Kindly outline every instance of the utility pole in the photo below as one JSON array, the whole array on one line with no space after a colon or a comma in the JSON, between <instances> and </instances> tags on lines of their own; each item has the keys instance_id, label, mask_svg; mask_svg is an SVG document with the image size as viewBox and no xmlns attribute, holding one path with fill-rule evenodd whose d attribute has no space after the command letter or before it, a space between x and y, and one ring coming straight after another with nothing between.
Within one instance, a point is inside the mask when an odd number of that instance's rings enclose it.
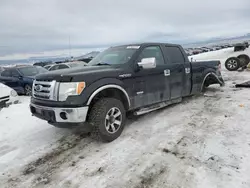
<instances>
[{"instance_id":1,"label":"utility pole","mask_svg":"<svg viewBox=\"0 0 250 188\"><path fill-rule=\"evenodd\" d=\"M69 56L71 60L71 45L70 34L69 37L69 42L68 40L69 44Z\"/></svg>"}]
</instances>

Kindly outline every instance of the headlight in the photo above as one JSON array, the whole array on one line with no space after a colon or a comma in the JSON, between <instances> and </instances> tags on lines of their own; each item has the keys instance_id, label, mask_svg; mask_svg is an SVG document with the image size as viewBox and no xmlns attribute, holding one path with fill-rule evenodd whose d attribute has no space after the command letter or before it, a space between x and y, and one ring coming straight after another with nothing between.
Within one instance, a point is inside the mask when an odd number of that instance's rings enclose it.
<instances>
[{"instance_id":1,"label":"headlight","mask_svg":"<svg viewBox=\"0 0 250 188\"><path fill-rule=\"evenodd\" d=\"M11 90L10 94L12 97L16 97L17 96L17 92L15 90Z\"/></svg>"},{"instance_id":2,"label":"headlight","mask_svg":"<svg viewBox=\"0 0 250 188\"><path fill-rule=\"evenodd\" d=\"M66 100L68 96L80 95L81 93L84 89L86 85L85 82L68 82L64 83L60 83L59 88L59 101L64 101Z\"/></svg>"}]
</instances>

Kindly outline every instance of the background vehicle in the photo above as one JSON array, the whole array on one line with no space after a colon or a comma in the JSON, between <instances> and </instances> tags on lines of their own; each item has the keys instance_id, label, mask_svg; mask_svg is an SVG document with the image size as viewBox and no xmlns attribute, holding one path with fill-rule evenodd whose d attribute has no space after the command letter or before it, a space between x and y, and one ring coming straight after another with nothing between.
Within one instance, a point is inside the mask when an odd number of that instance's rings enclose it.
<instances>
[{"instance_id":1,"label":"background vehicle","mask_svg":"<svg viewBox=\"0 0 250 188\"><path fill-rule=\"evenodd\" d=\"M43 67L47 65L53 64L53 62L51 61L44 61L40 62L37 62L32 65L36 66L40 66Z\"/></svg>"},{"instance_id":2,"label":"background vehicle","mask_svg":"<svg viewBox=\"0 0 250 188\"><path fill-rule=\"evenodd\" d=\"M53 64L45 65L44 68L48 70L53 66L57 64L54 63Z\"/></svg>"},{"instance_id":3,"label":"background vehicle","mask_svg":"<svg viewBox=\"0 0 250 188\"><path fill-rule=\"evenodd\" d=\"M2 67L0 67L0 75L2 71L3 73L4 69L3 67Z\"/></svg>"},{"instance_id":4,"label":"background vehicle","mask_svg":"<svg viewBox=\"0 0 250 188\"><path fill-rule=\"evenodd\" d=\"M50 72L36 76L33 89L30 106L31 113L35 116L42 119L55 126L60 127L66 127L78 125L86 122L93 128L92 135L93 136L104 141L112 141L120 136L125 125L126 115L127 112L132 112L136 115L140 115L163 107L171 104L181 102L183 97L200 93L205 88L212 84L217 84L224 85L220 70L220 61L189 62L188 58L182 47L178 45L158 43L144 43L142 44L126 45L109 48L95 57L86 67L75 69L67 69Z\"/></svg>"},{"instance_id":5,"label":"background vehicle","mask_svg":"<svg viewBox=\"0 0 250 188\"><path fill-rule=\"evenodd\" d=\"M227 70L232 71L236 71L240 68L244 68L243 69L247 68L247 64L248 65L250 61L250 57L246 54L242 54L236 57L232 57L228 58L225 62L225 66Z\"/></svg>"},{"instance_id":6,"label":"background vehicle","mask_svg":"<svg viewBox=\"0 0 250 188\"><path fill-rule=\"evenodd\" d=\"M247 48L247 44L242 45L244 46L244 52L241 51L243 50L238 51L237 49L235 52L235 50L228 55L229 57L225 62L225 66L227 70L232 71L236 71L240 68L245 69L250 62L250 50L248 49ZM236 44L235 48L237 46Z\"/></svg>"},{"instance_id":7,"label":"background vehicle","mask_svg":"<svg viewBox=\"0 0 250 188\"><path fill-rule=\"evenodd\" d=\"M0 84L0 109L9 105L10 104L14 103L14 104L18 103L19 99L18 101L18 96L16 91L9 87L1 83Z\"/></svg>"},{"instance_id":8,"label":"background vehicle","mask_svg":"<svg viewBox=\"0 0 250 188\"><path fill-rule=\"evenodd\" d=\"M199 54L203 52L203 50L198 48L193 48L192 52L193 54L194 55Z\"/></svg>"},{"instance_id":9,"label":"background vehicle","mask_svg":"<svg viewBox=\"0 0 250 188\"><path fill-rule=\"evenodd\" d=\"M0 76L0 82L14 89L18 94L22 94L29 95L31 94L31 90L33 82L35 75L47 72L47 70L41 67L37 66L19 66L21 67L17 67L5 68L7 69L3 71Z\"/></svg>"},{"instance_id":10,"label":"background vehicle","mask_svg":"<svg viewBox=\"0 0 250 188\"><path fill-rule=\"evenodd\" d=\"M52 71L60 69L65 69L77 67L87 66L87 63L80 61L76 61L72 62L65 63L55 64L53 65L47 70Z\"/></svg>"},{"instance_id":11,"label":"background vehicle","mask_svg":"<svg viewBox=\"0 0 250 188\"><path fill-rule=\"evenodd\" d=\"M244 51L247 47L248 49L249 45L248 42L244 42L242 43L238 43L234 45L234 50L235 52L240 51Z\"/></svg>"},{"instance_id":12,"label":"background vehicle","mask_svg":"<svg viewBox=\"0 0 250 188\"><path fill-rule=\"evenodd\" d=\"M212 51L206 47L201 47L200 50L201 48L202 52L207 52Z\"/></svg>"}]
</instances>

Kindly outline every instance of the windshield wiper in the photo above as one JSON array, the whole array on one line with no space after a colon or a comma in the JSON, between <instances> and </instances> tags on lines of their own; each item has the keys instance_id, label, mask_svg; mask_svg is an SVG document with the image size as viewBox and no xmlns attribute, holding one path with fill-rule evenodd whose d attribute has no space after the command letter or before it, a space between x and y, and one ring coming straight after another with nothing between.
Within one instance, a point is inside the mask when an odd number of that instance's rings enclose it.
<instances>
[{"instance_id":1,"label":"windshield wiper","mask_svg":"<svg viewBox=\"0 0 250 188\"><path fill-rule=\"evenodd\" d=\"M94 66L98 66L107 65L111 66L112 65L107 63L101 62L100 62L96 64L91 65Z\"/></svg>"}]
</instances>

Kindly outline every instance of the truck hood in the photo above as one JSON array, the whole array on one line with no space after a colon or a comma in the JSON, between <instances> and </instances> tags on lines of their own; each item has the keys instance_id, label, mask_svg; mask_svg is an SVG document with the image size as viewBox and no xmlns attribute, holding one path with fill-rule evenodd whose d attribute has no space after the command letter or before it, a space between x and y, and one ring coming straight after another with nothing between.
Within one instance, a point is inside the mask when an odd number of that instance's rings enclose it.
<instances>
[{"instance_id":1,"label":"truck hood","mask_svg":"<svg viewBox=\"0 0 250 188\"><path fill-rule=\"evenodd\" d=\"M86 80L86 76L87 78L90 76L93 78L98 79L99 75L102 79L106 74L109 78L109 76L114 77L118 76L120 72L121 72L119 68L116 68L112 66L107 65L103 65L101 66L85 66L81 68L77 67L75 68L63 69L54 71L50 71L36 76L36 80L46 80L50 81L55 80L59 82L63 82L80 81Z\"/></svg>"}]
</instances>

